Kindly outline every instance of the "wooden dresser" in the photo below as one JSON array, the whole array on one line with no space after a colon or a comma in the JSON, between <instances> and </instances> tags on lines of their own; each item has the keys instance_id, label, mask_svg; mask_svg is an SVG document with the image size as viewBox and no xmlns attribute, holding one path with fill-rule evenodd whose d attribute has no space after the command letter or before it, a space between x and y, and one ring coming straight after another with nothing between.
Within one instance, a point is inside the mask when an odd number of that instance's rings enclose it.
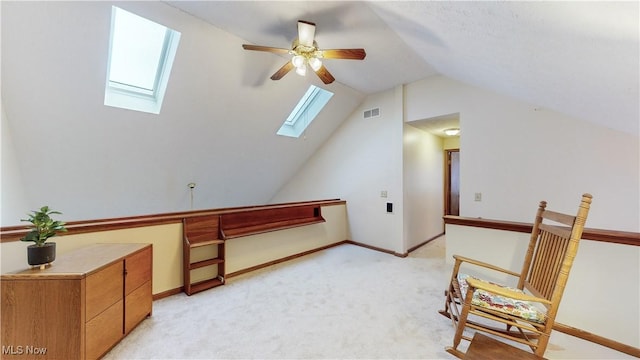
<instances>
[{"instance_id":1,"label":"wooden dresser","mask_svg":"<svg viewBox=\"0 0 640 360\"><path fill-rule=\"evenodd\" d=\"M55 262L44 270L30 269L15 273L1 275L1 359L95 359L100 358L152 312L152 244L96 244L59 256Z\"/></svg>"}]
</instances>

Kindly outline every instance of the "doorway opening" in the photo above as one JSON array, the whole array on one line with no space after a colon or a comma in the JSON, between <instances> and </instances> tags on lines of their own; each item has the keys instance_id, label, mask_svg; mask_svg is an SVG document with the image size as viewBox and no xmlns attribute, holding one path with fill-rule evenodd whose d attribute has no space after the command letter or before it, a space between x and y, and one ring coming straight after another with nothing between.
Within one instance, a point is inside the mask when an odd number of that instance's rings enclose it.
<instances>
[{"instance_id":1,"label":"doorway opening","mask_svg":"<svg viewBox=\"0 0 640 360\"><path fill-rule=\"evenodd\" d=\"M460 182L460 149L446 149L445 154L445 215L452 215L459 216Z\"/></svg>"}]
</instances>

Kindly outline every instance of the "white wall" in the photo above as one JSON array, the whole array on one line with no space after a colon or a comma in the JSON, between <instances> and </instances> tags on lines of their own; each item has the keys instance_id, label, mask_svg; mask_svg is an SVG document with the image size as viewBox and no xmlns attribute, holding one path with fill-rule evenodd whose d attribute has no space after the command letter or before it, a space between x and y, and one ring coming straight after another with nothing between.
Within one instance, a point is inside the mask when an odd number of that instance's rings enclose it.
<instances>
[{"instance_id":1,"label":"white wall","mask_svg":"<svg viewBox=\"0 0 640 360\"><path fill-rule=\"evenodd\" d=\"M0 98L0 118L1 122L0 137L1 152L0 185L0 218L2 224L15 224L17 220L25 217L29 209L22 179L22 174L18 162L18 155L14 147L12 133L10 124L6 116L5 110Z\"/></svg>"},{"instance_id":2,"label":"white wall","mask_svg":"<svg viewBox=\"0 0 640 360\"><path fill-rule=\"evenodd\" d=\"M470 86L437 75L405 86L405 112L406 122L459 112L462 134L460 138L461 160L461 195L460 208L462 216L514 221L532 222L540 200L547 200L551 210L575 213L582 193L589 192L594 196L586 227L631 231L640 231L640 149L638 136L612 130ZM557 321L634 346L639 346L640 290L640 247L586 241L581 242ZM447 225L447 261L451 261L451 255L457 253L519 271L528 238L525 234ZM612 304L612 293L616 299L623 299L624 307ZM482 193L482 202L473 201L475 191Z\"/></svg>"},{"instance_id":3,"label":"white wall","mask_svg":"<svg viewBox=\"0 0 640 360\"><path fill-rule=\"evenodd\" d=\"M411 248L443 232L444 226L442 217L444 213L444 160L443 139L405 123L404 128L404 148L403 155L404 167L403 171L404 193L404 227L405 249Z\"/></svg>"},{"instance_id":4,"label":"white wall","mask_svg":"<svg viewBox=\"0 0 640 360\"><path fill-rule=\"evenodd\" d=\"M640 230L640 165L638 137L601 127L442 77L436 76L404 86L403 100L396 100L398 90L385 92L369 97L271 201L280 202L302 199L338 197L347 200L352 240L402 253L422 236L427 239L433 228L415 229L412 224L429 225L419 222L424 214L441 216L442 197L438 202L431 194L429 211L415 203L399 205L416 192L426 190L416 188L422 177L429 177L430 184L435 185L435 175L425 168L407 166L404 170L399 164L416 162L416 149L399 143L401 128L397 120L402 114L407 122L459 112L463 134L460 138L461 160L461 186L460 215L514 221L532 222L538 202L545 199L557 211L574 212L582 193L589 192L595 197L586 227L633 231ZM362 110L381 106L381 117L367 120L362 119ZM388 107L395 101L405 104L396 116L389 116ZM395 214L384 214L384 205L387 201L395 203ZM435 157L424 162L437 162L436 166L441 166L442 158ZM379 198L379 190L388 190L389 198ZM482 193L482 201L474 202L475 192Z\"/></svg>"},{"instance_id":5,"label":"white wall","mask_svg":"<svg viewBox=\"0 0 640 360\"><path fill-rule=\"evenodd\" d=\"M444 138L443 148L446 149L459 149L460 147L460 136L451 136L453 137L448 137Z\"/></svg>"},{"instance_id":6,"label":"white wall","mask_svg":"<svg viewBox=\"0 0 640 360\"><path fill-rule=\"evenodd\" d=\"M344 122L324 145L314 154L294 177L269 202L276 203L306 199L339 198L347 201L347 213L350 229L350 239L359 242L400 253L404 253L403 234L403 207L402 160L403 142L402 87L369 96ZM380 116L364 119L363 111L380 107ZM393 214L386 213L386 202L393 202ZM388 197L383 199L380 195L382 190L387 191Z\"/></svg>"},{"instance_id":7,"label":"white wall","mask_svg":"<svg viewBox=\"0 0 640 360\"><path fill-rule=\"evenodd\" d=\"M636 347L640 347L640 283L640 247L585 240L581 240L557 317L558 322ZM457 254L488 262L520 273L529 238L528 234L455 225L446 225L446 261L453 265L452 255ZM491 277L496 281L504 281L504 277ZM477 270L475 274L488 274ZM471 273L466 267L465 272Z\"/></svg>"},{"instance_id":8,"label":"white wall","mask_svg":"<svg viewBox=\"0 0 640 360\"><path fill-rule=\"evenodd\" d=\"M329 89L336 94L306 131L306 138L294 139L275 135L278 129L311 84L321 85L317 76L299 77L292 72L279 82L268 79L286 61L277 55L243 50L241 46L246 41L160 1L38 1L1 1L2 106L11 125L11 137L19 158L13 160L22 177L29 204L5 203L7 212L23 214L30 209L46 205L63 212L62 220L69 221L191 210L188 183L195 182L193 209L204 209L263 204L290 178L364 98L362 94L335 81ZM111 7L115 4L182 33L161 112L157 116L103 105L109 44ZM2 216L2 226L19 225L19 217ZM12 193L21 190L13 187L2 189ZM14 175L12 169L2 177Z\"/></svg>"},{"instance_id":9,"label":"white wall","mask_svg":"<svg viewBox=\"0 0 640 360\"><path fill-rule=\"evenodd\" d=\"M225 269L227 274L337 243L347 239L346 209L344 205L323 206L321 212L327 222L228 240L225 247ZM157 294L179 288L183 285L182 223L162 225L61 236L50 240L56 243L57 257L76 249L95 243L153 243L153 293ZM19 271L28 268L26 247L30 244L18 241L0 243L0 273L5 273ZM195 273L194 277L207 274Z\"/></svg>"},{"instance_id":10,"label":"white wall","mask_svg":"<svg viewBox=\"0 0 640 360\"><path fill-rule=\"evenodd\" d=\"M587 192L595 196L586 227L631 231L640 231L640 148L638 136L612 130L470 86L437 75L405 86L405 117L410 121L459 112L462 132L460 140L461 156L461 189L460 210L462 216L479 217L504 220L532 222L538 202L545 199L557 211L574 212L582 194ZM475 192L482 192L482 202L474 202Z\"/></svg>"},{"instance_id":11,"label":"white wall","mask_svg":"<svg viewBox=\"0 0 640 360\"><path fill-rule=\"evenodd\" d=\"M228 259L225 270L227 274L274 261L287 256L298 254L308 251L337 243L348 239L346 205L323 206L321 212L326 221L325 223L309 225L228 240L225 249L225 254Z\"/></svg>"}]
</instances>

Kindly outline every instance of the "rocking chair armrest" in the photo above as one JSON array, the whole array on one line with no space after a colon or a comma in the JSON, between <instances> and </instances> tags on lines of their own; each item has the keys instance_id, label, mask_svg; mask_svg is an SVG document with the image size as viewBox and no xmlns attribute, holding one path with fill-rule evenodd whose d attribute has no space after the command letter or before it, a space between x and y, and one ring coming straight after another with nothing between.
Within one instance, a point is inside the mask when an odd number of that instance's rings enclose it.
<instances>
[{"instance_id":1,"label":"rocking chair armrest","mask_svg":"<svg viewBox=\"0 0 640 360\"><path fill-rule=\"evenodd\" d=\"M486 268L518 277L521 275L518 273L484 262L466 257L458 255L453 255L453 257L456 261L456 263L460 263L464 262L478 266Z\"/></svg>"},{"instance_id":2,"label":"rocking chair armrest","mask_svg":"<svg viewBox=\"0 0 640 360\"><path fill-rule=\"evenodd\" d=\"M513 299L525 301L542 303L551 304L552 302L544 298L537 297L532 295L515 291L493 284L489 283L470 277L466 279L470 289L479 289L483 290L505 297Z\"/></svg>"}]
</instances>

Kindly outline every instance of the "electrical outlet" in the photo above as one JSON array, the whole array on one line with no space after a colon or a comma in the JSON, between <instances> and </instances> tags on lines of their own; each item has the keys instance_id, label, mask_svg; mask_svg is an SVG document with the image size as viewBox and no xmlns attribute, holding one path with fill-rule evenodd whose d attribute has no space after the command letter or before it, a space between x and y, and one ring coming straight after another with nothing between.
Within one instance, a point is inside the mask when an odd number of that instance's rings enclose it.
<instances>
[{"instance_id":1,"label":"electrical outlet","mask_svg":"<svg viewBox=\"0 0 640 360\"><path fill-rule=\"evenodd\" d=\"M480 202L478 201L482 201L482 194L480 193L475 193L474 200Z\"/></svg>"},{"instance_id":2,"label":"electrical outlet","mask_svg":"<svg viewBox=\"0 0 640 360\"><path fill-rule=\"evenodd\" d=\"M380 197L385 198L387 198L387 194L388 195L386 190L382 190L380 193Z\"/></svg>"}]
</instances>

